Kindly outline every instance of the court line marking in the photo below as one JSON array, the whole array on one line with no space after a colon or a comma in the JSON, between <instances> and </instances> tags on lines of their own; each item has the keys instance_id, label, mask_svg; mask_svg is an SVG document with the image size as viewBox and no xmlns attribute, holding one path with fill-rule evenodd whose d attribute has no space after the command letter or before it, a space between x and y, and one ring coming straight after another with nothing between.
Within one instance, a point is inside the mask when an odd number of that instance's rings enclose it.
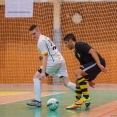
<instances>
[{"instance_id":1,"label":"court line marking","mask_svg":"<svg viewBox=\"0 0 117 117\"><path fill-rule=\"evenodd\" d=\"M47 97L47 96L56 95L58 94L66 93L66 92L49 92L49 93L53 93L53 94L46 94L46 95L43 95L43 93L45 93L45 92L42 92L42 96L41 97ZM7 103L0 103L0 105L9 104L9 103L15 103L15 102L24 101L26 100L32 99L32 97L31 98L27 98L22 100L12 101L11 102L7 102ZM32 92L28 92L28 93L32 93ZM19 95L19 94L18 95ZM20 94L21 95L21 94ZM34 97L33 97L34 98Z\"/></svg>"},{"instance_id":2,"label":"court line marking","mask_svg":"<svg viewBox=\"0 0 117 117\"><path fill-rule=\"evenodd\" d=\"M106 116L111 113L117 110L117 106L115 105L117 105L117 101L113 101L113 102L108 103L98 107L92 109L88 111L84 111L79 114L72 116L70 117L85 117L84 115L88 115L86 117L103 117Z\"/></svg>"},{"instance_id":3,"label":"court line marking","mask_svg":"<svg viewBox=\"0 0 117 117\"><path fill-rule=\"evenodd\" d=\"M97 117L102 117L113 112L117 110L117 108L115 108L115 109L103 114ZM117 116L117 115L116 114L116 116Z\"/></svg>"},{"instance_id":4,"label":"court line marking","mask_svg":"<svg viewBox=\"0 0 117 117\"><path fill-rule=\"evenodd\" d=\"M16 90L15 92L11 92L11 91L9 91L10 93L7 94L7 92L5 92L5 93L4 92L0 92L1 93L0 95L1 98L2 96L14 96L14 95L21 95L22 94L30 93L30 92L17 92ZM2 93L4 93L3 95ZM6 93L6 94L5 93Z\"/></svg>"}]
</instances>

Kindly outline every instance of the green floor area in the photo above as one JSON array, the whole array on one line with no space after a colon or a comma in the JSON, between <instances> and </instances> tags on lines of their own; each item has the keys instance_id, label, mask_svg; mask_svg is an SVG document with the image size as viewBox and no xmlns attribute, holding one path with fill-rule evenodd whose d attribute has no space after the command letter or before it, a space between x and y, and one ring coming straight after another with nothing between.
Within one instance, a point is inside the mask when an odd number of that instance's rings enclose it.
<instances>
[{"instance_id":1,"label":"green floor area","mask_svg":"<svg viewBox=\"0 0 117 117\"><path fill-rule=\"evenodd\" d=\"M67 91L64 93L50 96L42 97L42 104L43 104L42 108L30 107L25 104L31 100L28 100L22 101L6 104L0 105L0 117L69 117L75 115L79 114L77 113L82 113L84 111L90 111L90 109L92 109L116 100L117 100L117 91L111 91L113 90L107 91L102 90L100 91L89 91L92 103L91 102L90 108L86 109L85 106L86 105L83 105L81 110L74 111L70 111L66 110L66 107L72 104L75 100L75 94L73 92L69 91ZM48 99L50 99L51 98L56 98L59 102L59 108L55 111L51 111L47 108L46 104Z\"/></svg>"}]
</instances>

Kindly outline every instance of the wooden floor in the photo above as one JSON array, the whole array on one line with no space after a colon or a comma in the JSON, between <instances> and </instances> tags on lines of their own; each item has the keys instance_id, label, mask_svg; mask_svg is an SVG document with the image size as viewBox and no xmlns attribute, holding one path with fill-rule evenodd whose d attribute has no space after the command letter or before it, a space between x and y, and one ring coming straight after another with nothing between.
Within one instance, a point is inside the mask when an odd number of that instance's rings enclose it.
<instances>
[{"instance_id":1,"label":"wooden floor","mask_svg":"<svg viewBox=\"0 0 117 117\"><path fill-rule=\"evenodd\" d=\"M75 100L75 94L67 88L62 85L43 85L42 88L43 89L42 94L42 104L43 104L41 108L34 107L30 107L25 104L30 101L32 99L34 99L33 85L17 85L19 84L11 85L5 85L1 84L0 87L0 117L117 117L117 86L115 85L96 85L95 88L90 88L89 86L89 91L92 103L91 104L89 108L86 108L84 104L81 109L77 110L66 110L66 107L72 104ZM52 98L52 97L57 99L59 102L59 108L55 111L51 111L47 108L46 104L48 99Z\"/></svg>"}]
</instances>

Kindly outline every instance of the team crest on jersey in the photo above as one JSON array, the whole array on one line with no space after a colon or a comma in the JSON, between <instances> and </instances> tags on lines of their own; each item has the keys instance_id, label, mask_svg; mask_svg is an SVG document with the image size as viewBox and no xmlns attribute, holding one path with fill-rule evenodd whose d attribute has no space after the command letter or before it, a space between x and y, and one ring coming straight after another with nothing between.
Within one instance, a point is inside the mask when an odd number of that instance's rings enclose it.
<instances>
[{"instance_id":1,"label":"team crest on jersey","mask_svg":"<svg viewBox=\"0 0 117 117\"><path fill-rule=\"evenodd\" d=\"M77 55L80 59L80 54L78 53L77 54Z\"/></svg>"}]
</instances>

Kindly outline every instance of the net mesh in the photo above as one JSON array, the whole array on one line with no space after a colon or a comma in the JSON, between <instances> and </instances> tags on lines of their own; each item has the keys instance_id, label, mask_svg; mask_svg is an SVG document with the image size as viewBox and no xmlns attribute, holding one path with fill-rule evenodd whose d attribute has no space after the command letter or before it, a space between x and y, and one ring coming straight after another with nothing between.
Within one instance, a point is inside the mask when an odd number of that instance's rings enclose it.
<instances>
[{"instance_id":1,"label":"net mesh","mask_svg":"<svg viewBox=\"0 0 117 117\"><path fill-rule=\"evenodd\" d=\"M117 61L116 53L117 43L117 11L117 2L82 2L74 3L66 2L68 3L63 3L61 6L62 15L61 16L61 27L63 36L63 38L66 34L71 33L75 34L77 41L84 41L88 43L95 49L105 58L108 70L108 72L106 75L103 73L99 74L95 81L97 83L109 83L109 84L113 83L117 83ZM73 52L66 49L63 44L62 48L62 52L64 57L65 57L67 64L67 69L68 67L70 77L72 81L74 80L75 76L73 77L74 72L73 70L78 68L79 65L76 59L74 59ZM76 12L82 15L82 19L81 23L77 24L73 23L71 19L73 18L71 18L75 12Z\"/></svg>"},{"instance_id":2,"label":"net mesh","mask_svg":"<svg viewBox=\"0 0 117 117\"><path fill-rule=\"evenodd\" d=\"M53 5L50 3L34 3L34 11L33 18L5 18L5 13L4 15L5 10L4 6L1 6L0 9L1 18L0 19L0 45L1 43L0 50L0 82L3 83L31 83L33 82L32 77L33 79L33 76L40 66L41 65L41 61L39 61L38 57L40 56L37 50L37 45L36 47L37 42L30 37L29 34L28 30L31 25L33 24L37 24L40 28L42 33L46 35L51 38L52 38L53 20ZM51 79L52 79L50 76L49 80L45 81L43 81L43 83L48 82L46 83L51 83Z\"/></svg>"},{"instance_id":3,"label":"net mesh","mask_svg":"<svg viewBox=\"0 0 117 117\"><path fill-rule=\"evenodd\" d=\"M106 84L117 83L117 49L117 2L60 2L55 3L60 5L60 9L56 9L55 4L47 2L45 3L34 3L34 9L33 18L5 18L5 9L4 5L0 5L0 45L0 83L33 83L32 78L36 71L39 67L41 65L41 61L38 60L39 54L37 50L36 43L30 36L28 33L29 25L36 24L40 27L41 33L51 38L57 44L61 47L61 51L66 61L68 73L71 81L75 83L76 76L75 78L74 71L79 67L79 63L75 57L73 51L68 50L62 42L64 36L69 33L73 33L76 37L78 41L84 41L88 43L100 53L105 59L107 64L108 74L100 73L95 81L97 83L102 83ZM76 12L82 15L82 19L81 23L75 24L72 20L72 15ZM54 82L51 76L41 83L46 83L50 84ZM61 36L61 41L56 39ZM60 13L60 18L56 14ZM57 30L60 34L58 37ZM57 82L59 81L54 81Z\"/></svg>"}]
</instances>

